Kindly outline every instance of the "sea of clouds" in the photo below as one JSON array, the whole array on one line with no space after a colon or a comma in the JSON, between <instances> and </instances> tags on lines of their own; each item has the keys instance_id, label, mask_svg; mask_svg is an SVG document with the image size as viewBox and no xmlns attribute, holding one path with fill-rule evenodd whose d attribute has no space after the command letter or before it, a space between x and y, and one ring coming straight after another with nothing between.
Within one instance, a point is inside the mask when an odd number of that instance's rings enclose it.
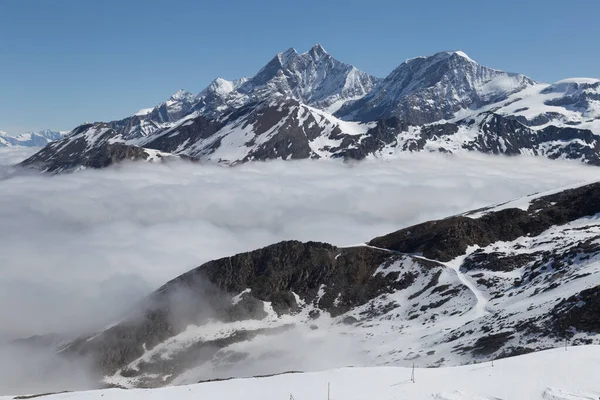
<instances>
[{"instance_id":1,"label":"sea of clouds","mask_svg":"<svg viewBox=\"0 0 600 400\"><path fill-rule=\"evenodd\" d=\"M49 343L102 329L125 314L138 300L167 281L207 261L289 239L324 241L343 246L356 244L415 223L456 214L533 193L582 182L600 180L600 168L569 162L530 157L496 157L473 154L457 156L425 153L404 155L395 160L348 163L333 161L277 161L228 167L180 162L164 164L127 163L102 170L90 170L56 176L11 167L38 149L0 149L0 395L92 388L97 384L85 360L68 360L57 357ZM310 350L303 349L273 364L260 364L260 371L282 370L291 365L309 370L324 367L302 357ZM328 365L348 365L347 343L333 339L326 341L329 356L317 358ZM229 374L253 375L258 366L241 364ZM280 346L287 348L314 348L314 342L303 346L296 336L291 347L284 337ZM15 344L14 339L51 334L24 346Z\"/></svg>"},{"instance_id":2,"label":"sea of clouds","mask_svg":"<svg viewBox=\"0 0 600 400\"><path fill-rule=\"evenodd\" d=\"M478 155L409 154L392 161L367 161L356 163L329 161L310 161L253 163L232 167L199 165L182 162L165 164L129 163L102 170L90 170L57 176L21 172L9 166L30 154L32 149L0 149L0 265L0 337L27 337L35 334L81 332L102 328L145 294L180 274L209 260L258 248L278 241L291 239L324 241L339 245L353 245L415 223L447 216L526 195L579 182L600 180L600 169L573 162L553 161L538 157L497 157Z\"/></svg>"}]
</instances>

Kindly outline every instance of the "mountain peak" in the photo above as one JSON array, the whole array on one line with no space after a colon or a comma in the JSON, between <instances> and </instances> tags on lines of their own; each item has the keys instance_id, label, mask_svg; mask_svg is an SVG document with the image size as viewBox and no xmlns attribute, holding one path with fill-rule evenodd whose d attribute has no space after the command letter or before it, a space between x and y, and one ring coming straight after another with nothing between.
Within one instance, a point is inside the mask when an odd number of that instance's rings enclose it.
<instances>
[{"instance_id":1,"label":"mountain peak","mask_svg":"<svg viewBox=\"0 0 600 400\"><path fill-rule=\"evenodd\" d=\"M280 61L282 66L286 66L289 62L291 59L295 58L298 54L296 50L297 49L290 47L292 48L290 48L284 52L278 53L277 56L278 57Z\"/></svg>"},{"instance_id":2,"label":"mountain peak","mask_svg":"<svg viewBox=\"0 0 600 400\"><path fill-rule=\"evenodd\" d=\"M349 119L369 120L396 116L408 121L412 124L419 125L444 119L448 120L454 118L457 112L471 108L475 108L498 101L535 83L524 75L509 73L484 66L474 61L464 52L460 51L442 51L429 56L408 59L393 71L372 91L362 99L340 109L336 115Z\"/></svg>"},{"instance_id":3,"label":"mountain peak","mask_svg":"<svg viewBox=\"0 0 600 400\"><path fill-rule=\"evenodd\" d=\"M312 47L307 53L315 59L318 59L324 56L328 55L328 54L321 44L317 44Z\"/></svg>"},{"instance_id":4,"label":"mountain peak","mask_svg":"<svg viewBox=\"0 0 600 400\"><path fill-rule=\"evenodd\" d=\"M469 62L477 64L478 63L471 58L464 52L460 50L455 51L441 51L428 56L423 56L411 58L407 59L403 64L411 63L418 61L430 61L437 62L449 60L454 59L465 60Z\"/></svg>"},{"instance_id":5,"label":"mountain peak","mask_svg":"<svg viewBox=\"0 0 600 400\"><path fill-rule=\"evenodd\" d=\"M460 50L458 50L458 51L451 52L456 55L464 58L468 60L468 61L475 62L474 60L469 57L466 53Z\"/></svg>"},{"instance_id":6,"label":"mountain peak","mask_svg":"<svg viewBox=\"0 0 600 400\"><path fill-rule=\"evenodd\" d=\"M229 93L234 90L234 82L225 79L220 77L218 77L209 85L209 89L214 92L220 95L225 95Z\"/></svg>"},{"instance_id":7,"label":"mountain peak","mask_svg":"<svg viewBox=\"0 0 600 400\"><path fill-rule=\"evenodd\" d=\"M170 100L176 101L180 101L190 97L193 96L191 93L186 91L182 89L178 89L170 98Z\"/></svg>"}]
</instances>

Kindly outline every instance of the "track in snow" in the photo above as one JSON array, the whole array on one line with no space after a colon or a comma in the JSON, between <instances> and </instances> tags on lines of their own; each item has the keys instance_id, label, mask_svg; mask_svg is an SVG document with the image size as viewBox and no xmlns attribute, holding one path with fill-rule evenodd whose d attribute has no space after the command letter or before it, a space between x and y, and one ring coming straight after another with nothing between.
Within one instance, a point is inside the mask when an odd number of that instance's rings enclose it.
<instances>
[{"instance_id":1,"label":"track in snow","mask_svg":"<svg viewBox=\"0 0 600 400\"><path fill-rule=\"evenodd\" d=\"M467 256L466 255L455 258L454 260L445 263L437 261L439 263L454 271L461 283L467 287L473 293L476 298L477 302L475 306L470 312L473 314L471 319L476 319L484 316L490 313L488 306L488 300L484 295L471 280L468 276L460 271L460 267ZM413 256L413 257L431 261L436 261L417 256Z\"/></svg>"},{"instance_id":2,"label":"track in snow","mask_svg":"<svg viewBox=\"0 0 600 400\"><path fill-rule=\"evenodd\" d=\"M490 313L488 306L488 300L485 296L470 279L468 276L460 271L460 267L469 253L454 259L448 262L443 262L418 255L391 250L373 246L366 244L362 244L361 246L369 247L375 249L392 253L409 256L413 258L436 263L442 265L455 272L460 282L472 292L476 299L476 304L472 309L467 312L473 315L469 315L469 320L474 320L482 317Z\"/></svg>"}]
</instances>

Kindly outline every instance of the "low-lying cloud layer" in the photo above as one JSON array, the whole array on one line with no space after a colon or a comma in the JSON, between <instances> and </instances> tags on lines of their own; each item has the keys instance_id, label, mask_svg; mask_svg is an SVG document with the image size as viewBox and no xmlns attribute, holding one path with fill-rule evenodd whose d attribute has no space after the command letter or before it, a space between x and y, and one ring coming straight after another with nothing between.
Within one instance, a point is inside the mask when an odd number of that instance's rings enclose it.
<instances>
[{"instance_id":1,"label":"low-lying cloud layer","mask_svg":"<svg viewBox=\"0 0 600 400\"><path fill-rule=\"evenodd\" d=\"M323 161L275 162L242 165L234 168L180 163L161 165L133 163L98 171L87 171L59 176L6 174L0 184L0 338L95 328L108 321L134 301L166 281L209 260L253 249L286 239L326 241L338 245L352 245L421 221L439 218L532 193L583 181L600 180L600 169L579 164L530 157L450 156L438 154L413 154L391 161L368 161L352 164ZM16 161L14 152L0 152L4 164Z\"/></svg>"},{"instance_id":2,"label":"low-lying cloud layer","mask_svg":"<svg viewBox=\"0 0 600 400\"><path fill-rule=\"evenodd\" d=\"M348 164L326 161L273 162L241 165L235 168L177 163L161 165L130 163L99 171L93 170L58 176L46 176L9 167L36 149L0 149L0 394L33 392L95 387L84 361L73 362L55 357L45 346L34 348L2 345L2 340L51 333L72 335L101 329L118 317L143 296L172 278L209 260L261 247L278 241L290 239L326 241L338 245L353 245L415 223L443 217L522 196L583 181L600 180L600 169L575 163L528 157L511 158L470 155L413 154L391 161L369 161ZM306 350L292 352L275 363L243 363L233 366L229 374L251 375L251 371L279 371L291 365L313 369L346 363L348 356L340 340L338 348L323 345L331 351L316 362L303 359ZM59 335L38 339L42 344ZM280 339L281 347L290 348L285 339ZM305 344L314 349L313 342Z\"/></svg>"}]
</instances>

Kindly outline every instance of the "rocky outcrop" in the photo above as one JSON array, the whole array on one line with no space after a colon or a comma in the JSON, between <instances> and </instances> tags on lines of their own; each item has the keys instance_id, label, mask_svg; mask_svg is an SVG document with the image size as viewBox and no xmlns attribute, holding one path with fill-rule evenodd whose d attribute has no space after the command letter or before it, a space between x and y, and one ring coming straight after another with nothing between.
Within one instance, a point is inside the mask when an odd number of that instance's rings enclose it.
<instances>
[{"instance_id":1,"label":"rocky outcrop","mask_svg":"<svg viewBox=\"0 0 600 400\"><path fill-rule=\"evenodd\" d=\"M552 321L555 332L564 337L568 338L576 332L588 332L600 334L600 285L584 290L579 293L564 300L557 304L552 311Z\"/></svg>"},{"instance_id":2,"label":"rocky outcrop","mask_svg":"<svg viewBox=\"0 0 600 400\"><path fill-rule=\"evenodd\" d=\"M340 249L325 243L289 241L276 244L254 251L209 262L180 276L161 287L139 306L132 317L92 338L86 337L73 342L63 350L63 354L74 354L93 358L102 374L113 374L141 356L149 349L182 332L190 324L202 325L208 321L232 322L252 319L261 320L266 317L265 306L267 302L278 315L294 313L300 309L299 297L304 304L311 303L317 313L326 312L334 316L343 314L381 295L406 288L413 283L417 275L411 273L403 275L398 271L382 274L374 273L382 266L391 265L402 257L383 250L361 247ZM268 334L279 330L261 329L235 333L220 341L200 341L193 347L199 351L213 350L203 355L208 357L221 348L248 339L248 335ZM426 269L435 268L437 264L417 261ZM185 366L193 362L199 363L199 359L190 358Z\"/></svg>"},{"instance_id":3,"label":"rocky outcrop","mask_svg":"<svg viewBox=\"0 0 600 400\"><path fill-rule=\"evenodd\" d=\"M511 241L519 237L538 235L553 225L561 225L582 217L595 215L600 212L600 184L596 183L575 189L568 190L534 200L526 211L514 208L489 213L479 218L471 218L464 216L455 216L443 220L426 222L371 240L369 244L376 247L407 253L421 253L428 258L444 261L448 261L465 253L468 246L477 245L483 247L498 241Z\"/></svg>"}]
</instances>

